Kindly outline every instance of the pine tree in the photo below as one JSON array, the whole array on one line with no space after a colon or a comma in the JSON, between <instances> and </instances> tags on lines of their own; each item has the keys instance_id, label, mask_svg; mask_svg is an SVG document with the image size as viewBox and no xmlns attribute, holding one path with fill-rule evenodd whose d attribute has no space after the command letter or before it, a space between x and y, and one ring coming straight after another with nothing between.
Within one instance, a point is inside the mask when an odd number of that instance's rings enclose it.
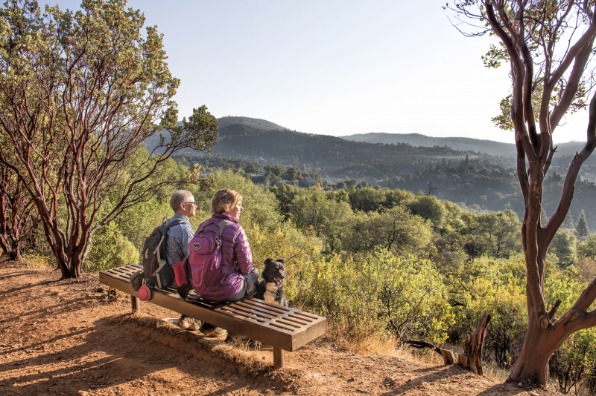
<instances>
[{"instance_id":1,"label":"pine tree","mask_svg":"<svg viewBox=\"0 0 596 396\"><path fill-rule=\"evenodd\" d=\"M579 216L576 226L576 234L579 240L581 241L588 237L590 233L590 231L584 211L582 210Z\"/></svg>"}]
</instances>

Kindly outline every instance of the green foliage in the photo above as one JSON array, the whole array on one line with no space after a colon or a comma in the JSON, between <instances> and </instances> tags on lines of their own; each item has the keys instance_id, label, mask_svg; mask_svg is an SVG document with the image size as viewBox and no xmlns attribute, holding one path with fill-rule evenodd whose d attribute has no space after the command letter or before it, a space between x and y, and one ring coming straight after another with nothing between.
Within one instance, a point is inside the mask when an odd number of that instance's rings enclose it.
<instances>
[{"instance_id":1,"label":"green foliage","mask_svg":"<svg viewBox=\"0 0 596 396\"><path fill-rule=\"evenodd\" d=\"M525 295L525 265L523 256L519 256L508 259L495 259L484 257L473 260L464 267L461 273L452 275L450 281L452 302L456 316L456 325L450 329L450 342L462 342L467 334L474 332L481 318L485 313L490 313L492 319L486 336L484 354L487 359L495 361L500 367L508 368L517 357L526 328L527 319Z\"/></svg>"},{"instance_id":2,"label":"green foliage","mask_svg":"<svg viewBox=\"0 0 596 396\"><path fill-rule=\"evenodd\" d=\"M28 187L38 206L46 237L64 278L78 277L94 232L112 221L127 208L150 198L155 189L178 180L167 178L150 177L176 152L186 148L204 150L215 142L217 135L217 121L204 107L194 110L189 120L177 125L176 103L172 100L180 82L170 73L161 35L154 26L142 31L145 19L141 11L127 8L124 0L84 0L78 11L62 11L58 6L47 7L42 11L35 0L16 0L4 4L0 9L0 119L2 136L9 136L12 144L0 146L0 161L13 170ZM153 136L159 141L151 153L140 149L144 142ZM169 137L155 136L161 129L168 129Z\"/></svg>"},{"instance_id":3,"label":"green foliage","mask_svg":"<svg viewBox=\"0 0 596 396\"><path fill-rule=\"evenodd\" d=\"M467 211L452 203L427 196L418 196L398 190L378 190L363 186L367 194L360 195L362 208L370 204L361 197L370 196L379 210L353 211L349 202L349 192L345 190L325 191L319 187L301 188L291 185L276 186L270 190L254 184L242 173L219 171L204 177L196 173L199 188L183 184L189 175L188 169L171 163L161 169L159 176L180 180L179 188L194 189L196 199L200 206L193 227L210 215L210 198L218 188L232 188L243 194L245 210L240 220L247 233L256 267L261 271L266 257L285 258L287 276L285 290L291 305L327 316L335 329L352 341L360 341L372 336L418 339L440 344L447 340L460 344L476 327L482 315L487 312L493 316L485 344L485 359L493 360L503 367L509 367L516 358L526 326L525 287L525 269L523 257L516 255L520 222L512 211L478 214ZM148 201L129 208L115 221L95 233L85 269L94 271L138 261L138 251L148 233L166 217L170 217L169 199L172 189L163 187ZM559 290L560 294L549 296L549 301L575 293L579 289L571 282L573 275L562 277L554 267L548 274L548 290ZM562 349L558 356L559 362L573 362L575 368L592 362L574 354L573 348L581 343L586 356L590 356L589 339L579 338L567 349ZM470 261L463 248L472 242L481 256ZM111 210L113 204L107 201L102 210ZM414 208L427 218L412 214L410 208Z\"/></svg>"},{"instance_id":4,"label":"green foliage","mask_svg":"<svg viewBox=\"0 0 596 396\"><path fill-rule=\"evenodd\" d=\"M405 207L398 206L380 213L375 212L367 213L356 213L352 221L354 223L344 230L342 245L347 252L362 252L371 251L377 247L382 247L401 257L411 255L424 258L428 257L430 250L432 238L432 230L430 224L419 217L412 215Z\"/></svg>"},{"instance_id":5,"label":"green foliage","mask_svg":"<svg viewBox=\"0 0 596 396\"><path fill-rule=\"evenodd\" d=\"M140 254L136 247L129 241L124 236L115 223L112 223L102 228L95 233L87 259L83 267L84 271L93 272L131 264L136 264L140 262Z\"/></svg>"},{"instance_id":6,"label":"green foliage","mask_svg":"<svg viewBox=\"0 0 596 396\"><path fill-rule=\"evenodd\" d=\"M292 202L301 190L300 188L294 185L288 184L284 184L271 188L271 190L275 195L279 203L279 209L282 214L286 220L291 216L290 210L290 206Z\"/></svg>"},{"instance_id":7,"label":"green foliage","mask_svg":"<svg viewBox=\"0 0 596 396\"><path fill-rule=\"evenodd\" d=\"M576 236L570 230L564 229L559 229L555 235L550 245L548 252L555 255L557 258L559 267L565 268L577 262Z\"/></svg>"},{"instance_id":8,"label":"green foliage","mask_svg":"<svg viewBox=\"0 0 596 396\"><path fill-rule=\"evenodd\" d=\"M352 209L368 212L373 211L378 211L383 205L385 201L385 191L369 186L367 186L362 188L354 189L349 192L349 199Z\"/></svg>"},{"instance_id":9,"label":"green foliage","mask_svg":"<svg viewBox=\"0 0 596 396\"><path fill-rule=\"evenodd\" d=\"M573 333L563 344L556 353L553 362L553 369L557 378L560 390L565 393L569 393L573 389L575 389L575 394L583 394L579 392L582 387L592 394L596 389L596 383L593 382L596 375L596 329L591 328Z\"/></svg>"},{"instance_id":10,"label":"green foliage","mask_svg":"<svg viewBox=\"0 0 596 396\"><path fill-rule=\"evenodd\" d=\"M329 317L332 321L342 323L347 332L356 340L366 338L375 333L383 332L395 335L402 339L424 339L440 344L447 338L446 330L453 321L453 316L447 300L447 291L441 275L429 261L401 259L384 249L376 249L372 252L359 255L357 259L342 259L338 256L333 256L326 260L313 261L305 264L299 278L301 294L296 299L301 305L309 307Z\"/></svg>"},{"instance_id":11,"label":"green foliage","mask_svg":"<svg viewBox=\"0 0 596 396\"><path fill-rule=\"evenodd\" d=\"M385 199L384 206L387 208L391 208L395 206L401 205L413 200L415 196L412 192L399 189L385 189Z\"/></svg>"},{"instance_id":12,"label":"green foliage","mask_svg":"<svg viewBox=\"0 0 596 396\"><path fill-rule=\"evenodd\" d=\"M491 43L489 51L481 57L484 63L485 67L490 68L497 68L501 66L502 62L508 59L506 50L501 46L497 46Z\"/></svg>"},{"instance_id":13,"label":"green foliage","mask_svg":"<svg viewBox=\"0 0 596 396\"><path fill-rule=\"evenodd\" d=\"M145 181L146 185L156 186L151 189L151 196L142 201L128 207L114 220L122 234L127 239L140 251L145 239L155 227L162 223L167 218L171 218L174 214L169 204L171 194L178 189L186 189L196 194L197 187L189 182L191 175L189 170L186 166L179 164L171 158L161 164ZM131 166L123 171L120 179L123 184L128 180L135 177L131 173L138 171L146 171L146 167L154 165L143 162L147 154L146 150L142 147L135 152ZM111 191L109 200L104 201L99 212L101 218L106 217L108 212L114 210L116 205L122 201L123 190L120 186ZM168 181L165 184L159 181Z\"/></svg>"},{"instance_id":14,"label":"green foliage","mask_svg":"<svg viewBox=\"0 0 596 396\"><path fill-rule=\"evenodd\" d=\"M319 187L315 186L307 189L302 189L296 193L289 205L290 218L294 221L298 228L305 230L310 230L317 235L321 235L328 222L337 216L342 216L351 212L349 205L344 202L339 202L328 198L326 193Z\"/></svg>"},{"instance_id":15,"label":"green foliage","mask_svg":"<svg viewBox=\"0 0 596 396\"><path fill-rule=\"evenodd\" d=\"M512 97L513 96L509 95L501 100L499 105L501 113L490 120L498 127L503 130L514 130L514 125L511 117ZM535 111L534 117L538 118L537 112L540 107L540 100L542 99L543 89L542 85L538 85L532 93L532 107ZM505 56L503 60L507 59L506 51L502 50L501 54ZM580 99L577 103L579 106L584 101ZM554 106L556 103L553 98L552 103Z\"/></svg>"},{"instance_id":16,"label":"green foliage","mask_svg":"<svg viewBox=\"0 0 596 396\"><path fill-rule=\"evenodd\" d=\"M149 236L153 229L159 225L167 218L173 217L174 213L169 205L169 196L166 200L158 201L157 199L153 199L147 202L138 204L128 209L121 215L115 221L123 237L130 241L140 252L143 246L145 239Z\"/></svg>"},{"instance_id":17,"label":"green foliage","mask_svg":"<svg viewBox=\"0 0 596 396\"><path fill-rule=\"evenodd\" d=\"M469 226L465 231L467 235L466 248L469 254L473 257L477 257L483 255L499 258L506 258L514 254L521 252L521 223L515 213L509 209L501 212L482 214L478 215L471 219Z\"/></svg>"},{"instance_id":18,"label":"green foliage","mask_svg":"<svg viewBox=\"0 0 596 396\"><path fill-rule=\"evenodd\" d=\"M596 373L596 328L589 328L572 334L561 346L555 355L553 362L553 368L561 390L565 393L569 392L573 387L578 387L585 380ZM570 266L564 270L557 270L547 278L545 291L547 291L546 300L551 307L558 300L562 301L557 311L563 313L570 309L587 285L588 284L578 281L580 271L574 266Z\"/></svg>"},{"instance_id":19,"label":"green foliage","mask_svg":"<svg viewBox=\"0 0 596 396\"><path fill-rule=\"evenodd\" d=\"M578 253L579 257L583 258L588 257L592 259L596 259L596 234L592 234L583 241L578 244Z\"/></svg>"},{"instance_id":20,"label":"green foliage","mask_svg":"<svg viewBox=\"0 0 596 396\"><path fill-rule=\"evenodd\" d=\"M505 98L501 99L499 106L501 112L496 116L492 117L491 120L497 127L503 130L513 130L514 126L511 117L511 94Z\"/></svg>"},{"instance_id":21,"label":"green foliage","mask_svg":"<svg viewBox=\"0 0 596 396\"><path fill-rule=\"evenodd\" d=\"M245 229L250 229L253 225L257 225L265 230L274 231L282 220L282 217L279 212L279 204L274 194L263 186L257 186L249 179L242 174L231 171L218 171L201 181L200 189L195 198L198 204L197 216L200 220L208 219L211 215L211 200L214 193L218 190L224 188L229 188L238 192L242 195L244 211L241 216L241 222Z\"/></svg>"},{"instance_id":22,"label":"green foliage","mask_svg":"<svg viewBox=\"0 0 596 396\"><path fill-rule=\"evenodd\" d=\"M407 204L407 206L412 213L430 221L435 229L439 229L443 226L446 209L443 203L436 197L429 195L415 197L417 198Z\"/></svg>"},{"instance_id":23,"label":"green foliage","mask_svg":"<svg viewBox=\"0 0 596 396\"><path fill-rule=\"evenodd\" d=\"M288 222L284 222L273 230L263 230L257 225L246 230L253 255L253 265L261 271L264 269L264 262L266 258L282 258L285 260L286 276L286 280L284 284L284 290L288 299L293 306L300 303L300 297L303 292L300 279L303 277L303 268L306 263L316 261L321 259L322 242L317 238L311 235L307 235L299 231Z\"/></svg>"}]
</instances>

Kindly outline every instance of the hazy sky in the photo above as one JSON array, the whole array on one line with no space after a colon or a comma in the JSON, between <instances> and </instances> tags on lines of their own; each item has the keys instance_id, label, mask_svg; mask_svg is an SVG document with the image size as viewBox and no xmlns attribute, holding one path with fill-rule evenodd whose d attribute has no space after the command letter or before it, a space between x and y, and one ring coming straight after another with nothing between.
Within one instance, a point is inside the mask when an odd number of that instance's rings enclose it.
<instances>
[{"instance_id":1,"label":"hazy sky","mask_svg":"<svg viewBox=\"0 0 596 396\"><path fill-rule=\"evenodd\" d=\"M245 116L265 119L292 130L336 136L370 132L415 133L441 137L456 136L495 140L513 143L513 133L496 129L490 119L498 113L499 100L508 94L510 85L507 66L497 70L484 68L480 57L488 50L489 38L465 38L450 24L448 12L441 9L447 0L130 0L128 5L142 10L146 16L146 25L156 25L163 35L171 71L182 81L176 98L181 117L191 115L192 109L205 104L214 116ZM587 122L586 113L572 117L555 131L554 142L574 140L584 141ZM57 3L63 8L77 8L81 1L67 0L46 0L51 4Z\"/></svg>"}]
</instances>

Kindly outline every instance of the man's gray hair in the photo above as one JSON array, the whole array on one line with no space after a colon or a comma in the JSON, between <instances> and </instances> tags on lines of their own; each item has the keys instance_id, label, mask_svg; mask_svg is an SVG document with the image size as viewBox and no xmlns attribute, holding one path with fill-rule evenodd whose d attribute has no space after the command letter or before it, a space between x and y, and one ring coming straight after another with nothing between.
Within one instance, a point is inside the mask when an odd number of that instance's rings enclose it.
<instances>
[{"instance_id":1,"label":"man's gray hair","mask_svg":"<svg viewBox=\"0 0 596 396\"><path fill-rule=\"evenodd\" d=\"M176 190L172 195L170 201L170 205L174 212L177 212L180 208L180 204L184 202L193 196L191 191L185 190Z\"/></svg>"}]
</instances>

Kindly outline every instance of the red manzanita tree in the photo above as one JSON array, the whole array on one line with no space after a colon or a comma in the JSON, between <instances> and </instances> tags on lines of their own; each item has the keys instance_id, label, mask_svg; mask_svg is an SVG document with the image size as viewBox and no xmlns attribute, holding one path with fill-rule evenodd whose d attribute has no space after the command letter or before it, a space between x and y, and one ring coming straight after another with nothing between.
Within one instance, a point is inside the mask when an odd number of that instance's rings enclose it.
<instances>
[{"instance_id":1,"label":"red manzanita tree","mask_svg":"<svg viewBox=\"0 0 596 396\"><path fill-rule=\"evenodd\" d=\"M510 375L510 380L545 386L548 379L548 363L551 356L570 335L579 330L596 326L596 311L591 307L596 297L596 278L589 284L568 311L559 316L556 315L559 302L548 308L545 301L545 259L548 247L567 215L573 198L574 188L581 166L592 153L596 143L596 95L591 100L587 125L586 143L570 162L557 208L545 224L540 217L543 210L543 184L555 151L551 137L567 113L587 106L587 96L593 87L593 69L589 66L594 54L593 46L596 35L595 1L551 0L532 1L524 0L465 0L452 2L448 7L455 12L460 22L472 24L478 22L469 34L474 35L489 33L498 39L498 44L493 46L484 58L486 66L497 67L503 62L510 63L511 95L501 103L503 114L495 119L502 127L514 130L517 153L517 174L524 201L525 209L521 233L527 269L527 303L528 325L522 349Z\"/></svg>"},{"instance_id":2,"label":"red manzanita tree","mask_svg":"<svg viewBox=\"0 0 596 396\"><path fill-rule=\"evenodd\" d=\"M137 10L126 8L126 0L83 0L79 11L63 11L56 7L47 7L42 11L35 0L9 0L0 7L0 130L1 134L0 163L20 179L34 201L49 245L64 278L77 278L86 257L94 231L108 223L130 206L147 200L161 184L172 182L154 176L160 167L174 153L184 148L208 149L217 139L217 121L204 106L194 110L189 120L177 125L177 105L172 99L180 83L169 71L161 36L153 26L142 32L145 17ZM169 136L160 140L152 154L143 150L143 141L164 129L169 132Z\"/></svg>"}]
</instances>

